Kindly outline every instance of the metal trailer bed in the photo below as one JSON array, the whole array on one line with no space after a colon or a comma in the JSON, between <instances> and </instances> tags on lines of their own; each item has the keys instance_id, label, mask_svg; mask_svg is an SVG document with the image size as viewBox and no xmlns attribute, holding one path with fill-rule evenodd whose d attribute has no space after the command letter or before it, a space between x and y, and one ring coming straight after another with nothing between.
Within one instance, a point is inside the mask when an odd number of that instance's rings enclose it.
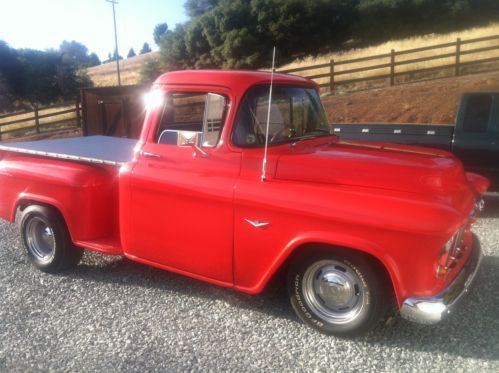
<instances>
[{"instance_id":1,"label":"metal trailer bed","mask_svg":"<svg viewBox=\"0 0 499 373\"><path fill-rule=\"evenodd\" d=\"M354 124L332 124L335 134L346 140L357 140L394 143L410 145L426 146L450 151L451 143L454 131L454 125L449 125L441 124L437 125L413 124L391 123L356 123Z\"/></svg>"},{"instance_id":2,"label":"metal trailer bed","mask_svg":"<svg viewBox=\"0 0 499 373\"><path fill-rule=\"evenodd\" d=\"M119 166L131 160L137 140L133 139L104 136L90 136L88 137L80 137L23 142L17 142L0 145L0 151L5 151L36 155L40 156L91 163Z\"/></svg>"}]
</instances>

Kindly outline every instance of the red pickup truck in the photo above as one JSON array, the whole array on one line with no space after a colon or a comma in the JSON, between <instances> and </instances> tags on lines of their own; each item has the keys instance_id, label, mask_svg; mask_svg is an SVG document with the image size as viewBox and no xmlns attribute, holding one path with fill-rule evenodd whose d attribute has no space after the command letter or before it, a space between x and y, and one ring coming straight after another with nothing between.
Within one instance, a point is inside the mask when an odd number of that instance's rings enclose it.
<instances>
[{"instance_id":1,"label":"red pickup truck","mask_svg":"<svg viewBox=\"0 0 499 373\"><path fill-rule=\"evenodd\" d=\"M327 334L351 336L366 332L382 319L391 306L396 304L403 317L423 323L438 322L452 310L468 288L479 267L481 256L480 244L470 229L488 186L487 179L464 171L461 163L447 151L400 145L344 141L334 135L321 105L316 84L303 78L280 74L274 75L272 96L268 95L272 75L262 72L222 71L186 71L166 73L157 80L148 96L147 114L139 141L101 136L0 145L0 217L12 222L20 210L20 229L27 255L36 267L47 272L56 272L77 265L85 249L116 255L251 294L260 293L276 274L285 271L291 304L303 322ZM262 178L262 163L266 139L268 143L266 171Z\"/></svg>"}]
</instances>

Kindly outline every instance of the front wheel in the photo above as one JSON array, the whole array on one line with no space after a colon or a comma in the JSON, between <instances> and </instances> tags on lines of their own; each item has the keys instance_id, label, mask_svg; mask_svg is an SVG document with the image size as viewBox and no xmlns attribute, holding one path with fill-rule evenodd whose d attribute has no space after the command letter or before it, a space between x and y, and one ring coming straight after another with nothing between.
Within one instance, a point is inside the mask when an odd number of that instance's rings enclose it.
<instances>
[{"instance_id":1,"label":"front wheel","mask_svg":"<svg viewBox=\"0 0 499 373\"><path fill-rule=\"evenodd\" d=\"M70 238L69 233L63 220L57 211L49 207L37 205L31 205L24 210L21 220L20 227L22 239L29 259L37 268L45 272L54 273L76 266L80 260L83 254L83 249L74 246Z\"/></svg>"},{"instance_id":2,"label":"front wheel","mask_svg":"<svg viewBox=\"0 0 499 373\"><path fill-rule=\"evenodd\" d=\"M305 323L326 334L349 337L363 334L376 325L384 315L391 302L390 292L381 271L364 257L358 254L348 253L315 253L294 261L290 268L288 275L288 289L291 303L296 313Z\"/></svg>"}]
</instances>

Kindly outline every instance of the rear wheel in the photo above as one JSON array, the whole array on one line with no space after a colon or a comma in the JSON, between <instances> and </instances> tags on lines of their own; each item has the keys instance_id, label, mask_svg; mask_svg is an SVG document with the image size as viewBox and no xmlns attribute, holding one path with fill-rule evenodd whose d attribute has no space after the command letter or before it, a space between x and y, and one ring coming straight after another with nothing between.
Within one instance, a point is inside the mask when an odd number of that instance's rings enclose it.
<instances>
[{"instance_id":1,"label":"rear wheel","mask_svg":"<svg viewBox=\"0 0 499 373\"><path fill-rule=\"evenodd\" d=\"M379 322L386 312L391 302L391 294L381 271L363 256L353 253L340 252L336 253L317 252L305 257L298 258L291 266L288 275L288 287L291 303L296 313L305 323L326 334L342 336L355 336L366 333Z\"/></svg>"},{"instance_id":2,"label":"rear wheel","mask_svg":"<svg viewBox=\"0 0 499 373\"><path fill-rule=\"evenodd\" d=\"M66 225L60 215L56 210L45 206L35 205L31 205L24 210L21 220L20 227L22 239L29 259L36 267L45 272L54 273L76 266L80 260L83 254L83 250L74 246L70 238Z\"/></svg>"}]
</instances>

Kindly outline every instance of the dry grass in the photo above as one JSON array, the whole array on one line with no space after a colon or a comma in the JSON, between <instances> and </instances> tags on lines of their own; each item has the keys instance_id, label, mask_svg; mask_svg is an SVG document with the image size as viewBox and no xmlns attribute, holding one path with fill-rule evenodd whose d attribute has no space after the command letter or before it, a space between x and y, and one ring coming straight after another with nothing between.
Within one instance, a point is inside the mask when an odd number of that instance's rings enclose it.
<instances>
[{"instance_id":1,"label":"dry grass","mask_svg":"<svg viewBox=\"0 0 499 373\"><path fill-rule=\"evenodd\" d=\"M333 59L337 62L381 54L389 53L392 49L399 51L445 43L454 42L458 37L464 40L499 34L499 22L480 27L446 34L433 34L391 41L370 47L344 51L340 51L330 54L317 57L311 57L282 66L278 70L284 70L326 63ZM149 53L120 61L121 76L122 84L138 84L140 80L140 71L144 63L151 58L157 58L158 52ZM112 86L117 85L116 66L115 61L86 70L96 86ZM455 63L455 58L451 57L435 60L398 66L395 72L400 72L433 67ZM340 75L337 80L345 80L366 77L390 73L389 68L383 68L369 71ZM342 65L335 68L336 72L357 68L389 63L390 58L384 58L371 61ZM462 56L461 62L466 62L478 59L492 57L499 57L499 50ZM499 46L499 40L470 44L462 45L462 51L491 46ZM397 61L407 60L435 55L436 50L403 55L397 57ZM294 73L298 75L307 76L330 72L328 68L323 68ZM439 54L455 52L455 47L438 49ZM315 79L319 83L329 83L329 78Z\"/></svg>"},{"instance_id":2,"label":"dry grass","mask_svg":"<svg viewBox=\"0 0 499 373\"><path fill-rule=\"evenodd\" d=\"M318 64L329 63L332 58L337 62L389 53L391 50L400 51L446 43L455 42L457 38L465 40L495 35L499 35L499 23L492 23L486 26L445 34L432 34L404 39L391 41L370 47L343 51L317 57L311 57L282 66L278 70L285 70L309 66ZM396 72L408 71L435 67L455 63L455 57L451 57L397 66ZM413 53L397 56L395 61L404 61L413 59L433 56L437 54L454 53L457 49L453 46L447 48ZM353 63L336 66L335 72L389 63L391 57L386 57L370 61ZM374 76L391 73L388 67L375 70L339 75L336 81ZM461 58L461 63L491 57L499 57L499 50L464 55ZM499 39L495 40L462 45L461 51L494 46L499 46ZM329 67L293 73L297 75L308 76L325 73L329 73ZM329 78L315 79L319 83L329 83Z\"/></svg>"},{"instance_id":3,"label":"dry grass","mask_svg":"<svg viewBox=\"0 0 499 373\"><path fill-rule=\"evenodd\" d=\"M140 80L140 72L144 63L153 58L157 58L159 52L151 52L146 54L140 55L130 58L124 59L119 61L120 67L120 76L122 85L129 85L138 84ZM99 87L106 86L114 86L118 85L116 66L116 62L112 62L86 69L88 74L95 86Z\"/></svg>"}]
</instances>

